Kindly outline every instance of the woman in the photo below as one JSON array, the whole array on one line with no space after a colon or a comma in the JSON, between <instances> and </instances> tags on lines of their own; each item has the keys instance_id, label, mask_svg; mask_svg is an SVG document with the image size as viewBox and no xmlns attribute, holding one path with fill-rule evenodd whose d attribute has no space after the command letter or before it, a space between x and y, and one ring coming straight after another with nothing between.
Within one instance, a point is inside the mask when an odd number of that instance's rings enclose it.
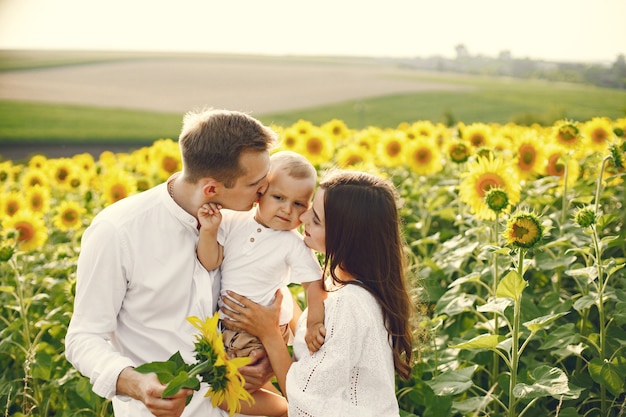
<instances>
[{"instance_id":1,"label":"woman","mask_svg":"<svg viewBox=\"0 0 626 417\"><path fill-rule=\"evenodd\" d=\"M299 321L293 348L296 361L292 360L278 328L278 312L282 297L279 291L272 306L262 307L236 294L231 294L241 305L224 298L236 321L230 320L228 324L245 330L259 337L266 349L279 384L289 403L289 416L323 417L334 416L399 416L399 411L395 393L394 369L401 377L408 378L411 372L412 340L409 322L411 303L405 280L405 266L395 190L389 183L375 176L363 173L339 171L322 181L310 209L301 216L305 229L305 244L325 255L324 272L329 275L327 286L329 294L325 304L325 339L319 350L311 354L304 340L306 310Z\"/></svg>"}]
</instances>

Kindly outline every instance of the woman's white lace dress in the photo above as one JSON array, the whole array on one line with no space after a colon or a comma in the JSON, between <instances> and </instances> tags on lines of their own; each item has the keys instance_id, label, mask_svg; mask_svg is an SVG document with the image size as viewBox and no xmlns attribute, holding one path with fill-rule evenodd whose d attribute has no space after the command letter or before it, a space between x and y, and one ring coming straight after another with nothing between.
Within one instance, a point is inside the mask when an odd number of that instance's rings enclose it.
<instances>
[{"instance_id":1,"label":"woman's white lace dress","mask_svg":"<svg viewBox=\"0 0 626 417\"><path fill-rule=\"evenodd\" d=\"M327 330L325 342L321 349L311 356L304 341L306 321L306 311L300 318L293 347L296 360L289 369L286 382L290 417L365 417L370 416L374 417L400 416L395 391L393 358L388 334L384 326L381 310L373 296L366 290L356 285L347 285L342 288L330 293L325 303L325 326Z\"/></svg>"}]
</instances>

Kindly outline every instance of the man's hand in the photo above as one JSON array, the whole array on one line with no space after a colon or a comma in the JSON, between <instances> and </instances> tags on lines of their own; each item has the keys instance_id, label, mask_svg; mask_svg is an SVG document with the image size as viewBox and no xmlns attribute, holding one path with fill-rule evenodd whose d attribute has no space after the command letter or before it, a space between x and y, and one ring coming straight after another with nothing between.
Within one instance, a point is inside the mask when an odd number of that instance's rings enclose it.
<instances>
[{"instance_id":1,"label":"man's hand","mask_svg":"<svg viewBox=\"0 0 626 417\"><path fill-rule=\"evenodd\" d=\"M183 389L173 396L164 399L160 397L165 389L165 385L161 384L155 373L146 374L142 374L136 371L132 368L125 368L119 375L117 383L117 390L118 394L127 395L142 402L152 414L158 417L180 417L185 407L188 396L193 394L193 390Z\"/></svg>"},{"instance_id":2,"label":"man's hand","mask_svg":"<svg viewBox=\"0 0 626 417\"><path fill-rule=\"evenodd\" d=\"M246 381L245 388L248 392L253 392L257 390L267 383L274 375L270 362L265 351L260 349L256 349L251 352L249 356L251 359L251 363L238 369Z\"/></svg>"}]
</instances>

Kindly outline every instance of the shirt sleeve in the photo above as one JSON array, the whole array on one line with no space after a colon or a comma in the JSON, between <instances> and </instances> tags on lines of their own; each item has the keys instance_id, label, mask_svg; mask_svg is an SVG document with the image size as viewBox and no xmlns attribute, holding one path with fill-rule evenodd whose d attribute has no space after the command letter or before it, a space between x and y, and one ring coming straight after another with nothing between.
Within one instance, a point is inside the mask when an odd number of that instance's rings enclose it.
<instances>
[{"instance_id":1,"label":"shirt sleeve","mask_svg":"<svg viewBox=\"0 0 626 417\"><path fill-rule=\"evenodd\" d=\"M358 363L363 354L364 341L369 332L368 326L370 314L354 296L328 298L326 304L326 316L325 325L327 329L326 341L320 350L311 355L306 354L291 366L286 382L290 410L304 410L312 416L341 416L350 415L355 411L346 408L350 405L351 391L355 388L358 381ZM359 410L360 415L367 415L367 410L363 410Z\"/></svg>"},{"instance_id":2,"label":"shirt sleeve","mask_svg":"<svg viewBox=\"0 0 626 417\"><path fill-rule=\"evenodd\" d=\"M300 237L295 237L289 256L290 274L290 282L295 283L299 283L310 282L322 279L322 272L320 264L313 250L308 247Z\"/></svg>"},{"instance_id":3,"label":"shirt sleeve","mask_svg":"<svg viewBox=\"0 0 626 417\"><path fill-rule=\"evenodd\" d=\"M105 398L112 398L116 392L117 379L121 371L128 366L137 366L131 359L125 357L115 350L110 343L111 337L117 325L117 317L127 289L122 256L123 252L123 244L115 228L106 222L100 222L87 229L83 236L77 270L76 294L73 315L71 319L66 337L66 357L82 374L90 378L95 393Z\"/></svg>"}]
</instances>

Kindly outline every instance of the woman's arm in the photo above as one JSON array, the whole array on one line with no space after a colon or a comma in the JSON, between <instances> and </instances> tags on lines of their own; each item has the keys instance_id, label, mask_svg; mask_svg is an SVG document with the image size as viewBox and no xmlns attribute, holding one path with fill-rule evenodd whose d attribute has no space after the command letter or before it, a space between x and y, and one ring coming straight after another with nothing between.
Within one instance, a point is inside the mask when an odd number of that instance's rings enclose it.
<instances>
[{"instance_id":1,"label":"woman's arm","mask_svg":"<svg viewBox=\"0 0 626 417\"><path fill-rule=\"evenodd\" d=\"M266 351L282 392L286 395L286 375L293 361L285 344L279 326L279 320L280 308L283 296L279 289L271 306L265 307L235 293L229 291L228 295L233 299L222 297L227 315L235 320L224 318L225 324L230 328L243 330L259 338L263 344Z\"/></svg>"}]
</instances>

